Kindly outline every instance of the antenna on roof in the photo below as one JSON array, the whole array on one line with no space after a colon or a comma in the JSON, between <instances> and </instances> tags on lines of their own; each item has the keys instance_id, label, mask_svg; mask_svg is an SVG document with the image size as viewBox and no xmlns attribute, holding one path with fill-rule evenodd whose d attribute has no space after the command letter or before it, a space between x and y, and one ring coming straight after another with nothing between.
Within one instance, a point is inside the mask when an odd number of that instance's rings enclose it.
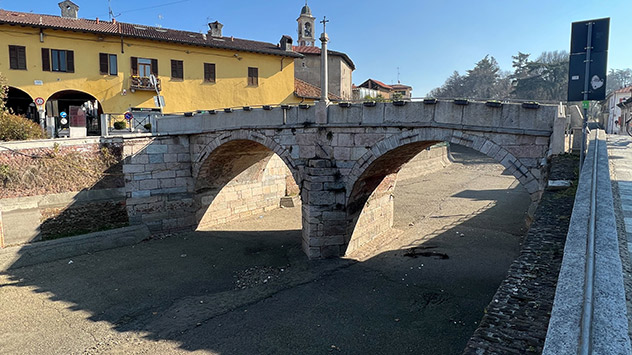
<instances>
[{"instance_id":1,"label":"antenna on roof","mask_svg":"<svg viewBox=\"0 0 632 355\"><path fill-rule=\"evenodd\" d=\"M109 20L112 21L115 17L112 10L111 4L111 0L108 0L109 17Z\"/></svg>"},{"instance_id":2,"label":"antenna on roof","mask_svg":"<svg viewBox=\"0 0 632 355\"><path fill-rule=\"evenodd\" d=\"M400 79L400 71L399 69L401 68L397 67L397 83L400 84L401 84Z\"/></svg>"}]
</instances>

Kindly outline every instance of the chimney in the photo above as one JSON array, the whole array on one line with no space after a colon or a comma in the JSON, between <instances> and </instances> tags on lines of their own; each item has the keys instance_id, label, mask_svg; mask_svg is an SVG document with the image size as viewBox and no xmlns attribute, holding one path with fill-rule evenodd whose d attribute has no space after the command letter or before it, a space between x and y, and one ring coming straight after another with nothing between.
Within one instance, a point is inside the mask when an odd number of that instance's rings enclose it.
<instances>
[{"instance_id":1,"label":"chimney","mask_svg":"<svg viewBox=\"0 0 632 355\"><path fill-rule=\"evenodd\" d=\"M57 4L60 7L61 11L61 16L65 18L72 18L76 19L78 18L78 14L79 6L78 6L71 1L70 0L66 0Z\"/></svg>"},{"instance_id":2,"label":"chimney","mask_svg":"<svg viewBox=\"0 0 632 355\"><path fill-rule=\"evenodd\" d=\"M293 47L292 45L293 41L291 37L287 35L283 35L280 41L280 49L286 51L291 52L293 51Z\"/></svg>"},{"instance_id":3,"label":"chimney","mask_svg":"<svg viewBox=\"0 0 632 355\"><path fill-rule=\"evenodd\" d=\"M209 29L208 33L213 37L222 37L222 32L223 24L217 21L213 22L208 24L210 29Z\"/></svg>"}]
</instances>

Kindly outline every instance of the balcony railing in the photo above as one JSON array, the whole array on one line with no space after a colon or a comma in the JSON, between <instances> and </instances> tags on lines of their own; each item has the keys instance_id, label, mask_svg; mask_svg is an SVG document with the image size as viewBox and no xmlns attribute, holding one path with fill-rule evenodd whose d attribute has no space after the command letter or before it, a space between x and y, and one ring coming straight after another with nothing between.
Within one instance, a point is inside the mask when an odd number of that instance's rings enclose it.
<instances>
[{"instance_id":1,"label":"balcony railing","mask_svg":"<svg viewBox=\"0 0 632 355\"><path fill-rule=\"evenodd\" d=\"M148 77L131 76L130 81L130 89L137 90L142 90L155 91L157 86L158 91L161 91L161 82L160 78L156 78L156 85L154 86Z\"/></svg>"}]
</instances>

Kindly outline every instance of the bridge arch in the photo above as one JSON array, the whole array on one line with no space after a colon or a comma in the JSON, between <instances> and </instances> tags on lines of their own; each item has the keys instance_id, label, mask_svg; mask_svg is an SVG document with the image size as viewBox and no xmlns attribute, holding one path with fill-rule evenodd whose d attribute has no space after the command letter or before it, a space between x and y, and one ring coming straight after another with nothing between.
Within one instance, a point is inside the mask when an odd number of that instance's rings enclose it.
<instances>
[{"instance_id":1,"label":"bridge arch","mask_svg":"<svg viewBox=\"0 0 632 355\"><path fill-rule=\"evenodd\" d=\"M194 159L193 173L194 181L194 200L197 207L196 220L198 227L204 227L222 223L255 213L278 207L281 198L287 195L299 195L298 173L287 152L274 141L260 134L250 132L238 131L220 135L211 140Z\"/></svg>"},{"instance_id":2,"label":"bridge arch","mask_svg":"<svg viewBox=\"0 0 632 355\"><path fill-rule=\"evenodd\" d=\"M390 190L394 189L396 175L403 165L426 148L441 142L447 142L461 145L473 149L490 157L500 164L521 183L532 196L532 200L537 200L541 191L540 183L531 170L509 151L487 137L478 134L446 129L413 129L384 139L376 144L358 160L347 179L346 200L347 223L345 243L343 247L347 253L372 239L377 235L389 231L392 224L392 202L390 198ZM370 197L375 199L372 203L374 208L383 208L387 209L362 220L362 214ZM377 191L378 197L371 196Z\"/></svg>"}]
</instances>

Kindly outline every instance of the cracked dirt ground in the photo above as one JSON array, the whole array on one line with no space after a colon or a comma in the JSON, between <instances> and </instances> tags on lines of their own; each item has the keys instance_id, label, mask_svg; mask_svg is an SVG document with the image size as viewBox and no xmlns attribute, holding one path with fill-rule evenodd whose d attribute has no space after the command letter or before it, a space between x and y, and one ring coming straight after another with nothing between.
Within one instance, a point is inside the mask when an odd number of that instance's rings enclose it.
<instances>
[{"instance_id":1,"label":"cracked dirt ground","mask_svg":"<svg viewBox=\"0 0 632 355\"><path fill-rule=\"evenodd\" d=\"M9 271L0 276L0 354L151 354L174 353L235 354L320 354L324 353L439 354L461 352L520 247L525 230L524 218L531 199L512 176L503 175L502 167L467 149L455 147L456 163L438 172L397 184L395 192L395 227L402 232L376 240L353 259L307 261L301 250L300 209L281 209L205 231L178 234L165 238L158 238L135 245Z\"/></svg>"}]
</instances>

